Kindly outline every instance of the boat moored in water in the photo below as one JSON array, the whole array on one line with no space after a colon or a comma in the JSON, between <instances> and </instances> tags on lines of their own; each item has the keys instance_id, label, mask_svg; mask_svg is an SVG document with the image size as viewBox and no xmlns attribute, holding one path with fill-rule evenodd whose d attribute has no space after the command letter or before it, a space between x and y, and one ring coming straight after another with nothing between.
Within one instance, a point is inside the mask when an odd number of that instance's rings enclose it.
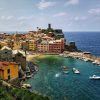
<instances>
[{"instance_id":1,"label":"boat moored in water","mask_svg":"<svg viewBox=\"0 0 100 100\"><path fill-rule=\"evenodd\" d=\"M68 71L63 71L63 73L68 74L70 72Z\"/></svg>"},{"instance_id":2,"label":"boat moored in water","mask_svg":"<svg viewBox=\"0 0 100 100\"><path fill-rule=\"evenodd\" d=\"M62 66L63 73L67 74L68 72L69 74L68 68L66 66Z\"/></svg>"},{"instance_id":3,"label":"boat moored in water","mask_svg":"<svg viewBox=\"0 0 100 100\"><path fill-rule=\"evenodd\" d=\"M80 74L80 71L78 69L74 68L73 67L73 72L76 74Z\"/></svg>"},{"instance_id":4,"label":"boat moored in water","mask_svg":"<svg viewBox=\"0 0 100 100\"><path fill-rule=\"evenodd\" d=\"M92 76L90 76L89 79L100 80L100 76L94 75Z\"/></svg>"}]
</instances>

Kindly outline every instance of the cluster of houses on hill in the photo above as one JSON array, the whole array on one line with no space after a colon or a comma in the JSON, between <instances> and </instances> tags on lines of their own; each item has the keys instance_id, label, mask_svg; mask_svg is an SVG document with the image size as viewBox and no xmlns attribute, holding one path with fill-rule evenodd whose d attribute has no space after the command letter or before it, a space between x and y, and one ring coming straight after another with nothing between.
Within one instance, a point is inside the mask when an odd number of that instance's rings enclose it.
<instances>
[{"instance_id":1,"label":"cluster of houses on hill","mask_svg":"<svg viewBox=\"0 0 100 100\"><path fill-rule=\"evenodd\" d=\"M38 28L37 31L30 31L25 34L19 34L17 33L13 34L9 34L3 33L5 34L0 34L0 47L7 46L11 48L12 49L21 49L25 51L43 52L46 53L44 52L51 53L62 53L66 48L66 50L75 51L77 49L75 45L75 42L70 42L72 43L67 42L64 36L64 34L61 29L53 29L51 26L51 24L49 24L47 29L42 29Z\"/></svg>"},{"instance_id":2,"label":"cluster of houses on hill","mask_svg":"<svg viewBox=\"0 0 100 100\"><path fill-rule=\"evenodd\" d=\"M77 50L77 47L75 46L75 42L69 42L71 43L66 42L66 39L64 38L64 34L61 29L53 29L51 26L51 24L48 24L48 28L47 29L43 29L37 28L37 31L30 31L24 34L20 33L9 34L5 33L0 34L0 77L3 79L11 79L15 77L15 78L18 77L18 71L19 68L23 70L23 71L26 70L26 52L29 51L39 53L61 53L65 50L73 51ZM14 77L12 76L14 75ZM19 67L20 66L22 67ZM14 74L15 73L15 76Z\"/></svg>"}]
</instances>

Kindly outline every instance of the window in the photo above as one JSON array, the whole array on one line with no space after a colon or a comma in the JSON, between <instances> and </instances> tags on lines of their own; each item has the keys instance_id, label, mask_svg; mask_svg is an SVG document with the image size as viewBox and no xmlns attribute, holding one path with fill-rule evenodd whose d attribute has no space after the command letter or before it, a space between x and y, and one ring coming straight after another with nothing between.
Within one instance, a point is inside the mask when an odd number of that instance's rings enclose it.
<instances>
[{"instance_id":1,"label":"window","mask_svg":"<svg viewBox=\"0 0 100 100\"><path fill-rule=\"evenodd\" d=\"M8 74L10 73L10 69L7 70Z\"/></svg>"},{"instance_id":2,"label":"window","mask_svg":"<svg viewBox=\"0 0 100 100\"><path fill-rule=\"evenodd\" d=\"M7 51L5 51L5 54L7 54Z\"/></svg>"},{"instance_id":3,"label":"window","mask_svg":"<svg viewBox=\"0 0 100 100\"><path fill-rule=\"evenodd\" d=\"M8 80L10 80L10 74L8 77Z\"/></svg>"}]
</instances>

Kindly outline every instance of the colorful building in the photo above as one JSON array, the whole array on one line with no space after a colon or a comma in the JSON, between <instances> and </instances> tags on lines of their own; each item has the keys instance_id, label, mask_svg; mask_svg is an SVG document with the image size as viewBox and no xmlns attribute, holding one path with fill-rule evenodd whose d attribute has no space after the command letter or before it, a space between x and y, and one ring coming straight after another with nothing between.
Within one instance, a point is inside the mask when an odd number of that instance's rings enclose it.
<instances>
[{"instance_id":1,"label":"colorful building","mask_svg":"<svg viewBox=\"0 0 100 100\"><path fill-rule=\"evenodd\" d=\"M48 52L49 50L49 45L48 41L42 41L41 43L37 45L38 51L41 52Z\"/></svg>"},{"instance_id":2,"label":"colorful building","mask_svg":"<svg viewBox=\"0 0 100 100\"><path fill-rule=\"evenodd\" d=\"M17 63L13 62L0 62L0 78L4 80L8 80L18 78L18 74L19 68Z\"/></svg>"},{"instance_id":3,"label":"colorful building","mask_svg":"<svg viewBox=\"0 0 100 100\"><path fill-rule=\"evenodd\" d=\"M40 44L39 43L37 47L39 52L43 52L54 53L62 53L64 51L65 47L65 40L64 39L60 39L58 40L44 41L43 40Z\"/></svg>"},{"instance_id":4,"label":"colorful building","mask_svg":"<svg viewBox=\"0 0 100 100\"><path fill-rule=\"evenodd\" d=\"M64 51L65 47L65 40L64 39L61 39L57 40L49 41L49 52L52 53L62 53Z\"/></svg>"},{"instance_id":5,"label":"colorful building","mask_svg":"<svg viewBox=\"0 0 100 100\"><path fill-rule=\"evenodd\" d=\"M34 40L29 40L28 43L29 50L32 51L36 50L36 44Z\"/></svg>"}]
</instances>

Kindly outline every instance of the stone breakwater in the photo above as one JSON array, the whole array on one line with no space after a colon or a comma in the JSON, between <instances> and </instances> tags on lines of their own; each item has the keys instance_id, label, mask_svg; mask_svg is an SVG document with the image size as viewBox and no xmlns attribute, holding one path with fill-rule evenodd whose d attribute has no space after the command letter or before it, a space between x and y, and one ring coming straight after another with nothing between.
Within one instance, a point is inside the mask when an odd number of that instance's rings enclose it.
<instances>
[{"instance_id":1,"label":"stone breakwater","mask_svg":"<svg viewBox=\"0 0 100 100\"><path fill-rule=\"evenodd\" d=\"M69 57L75 58L78 59L83 60L87 62L88 61L93 62L91 63L96 64L100 66L100 57L97 57L88 52L74 52L64 51L62 55L61 53L60 56Z\"/></svg>"}]
</instances>

